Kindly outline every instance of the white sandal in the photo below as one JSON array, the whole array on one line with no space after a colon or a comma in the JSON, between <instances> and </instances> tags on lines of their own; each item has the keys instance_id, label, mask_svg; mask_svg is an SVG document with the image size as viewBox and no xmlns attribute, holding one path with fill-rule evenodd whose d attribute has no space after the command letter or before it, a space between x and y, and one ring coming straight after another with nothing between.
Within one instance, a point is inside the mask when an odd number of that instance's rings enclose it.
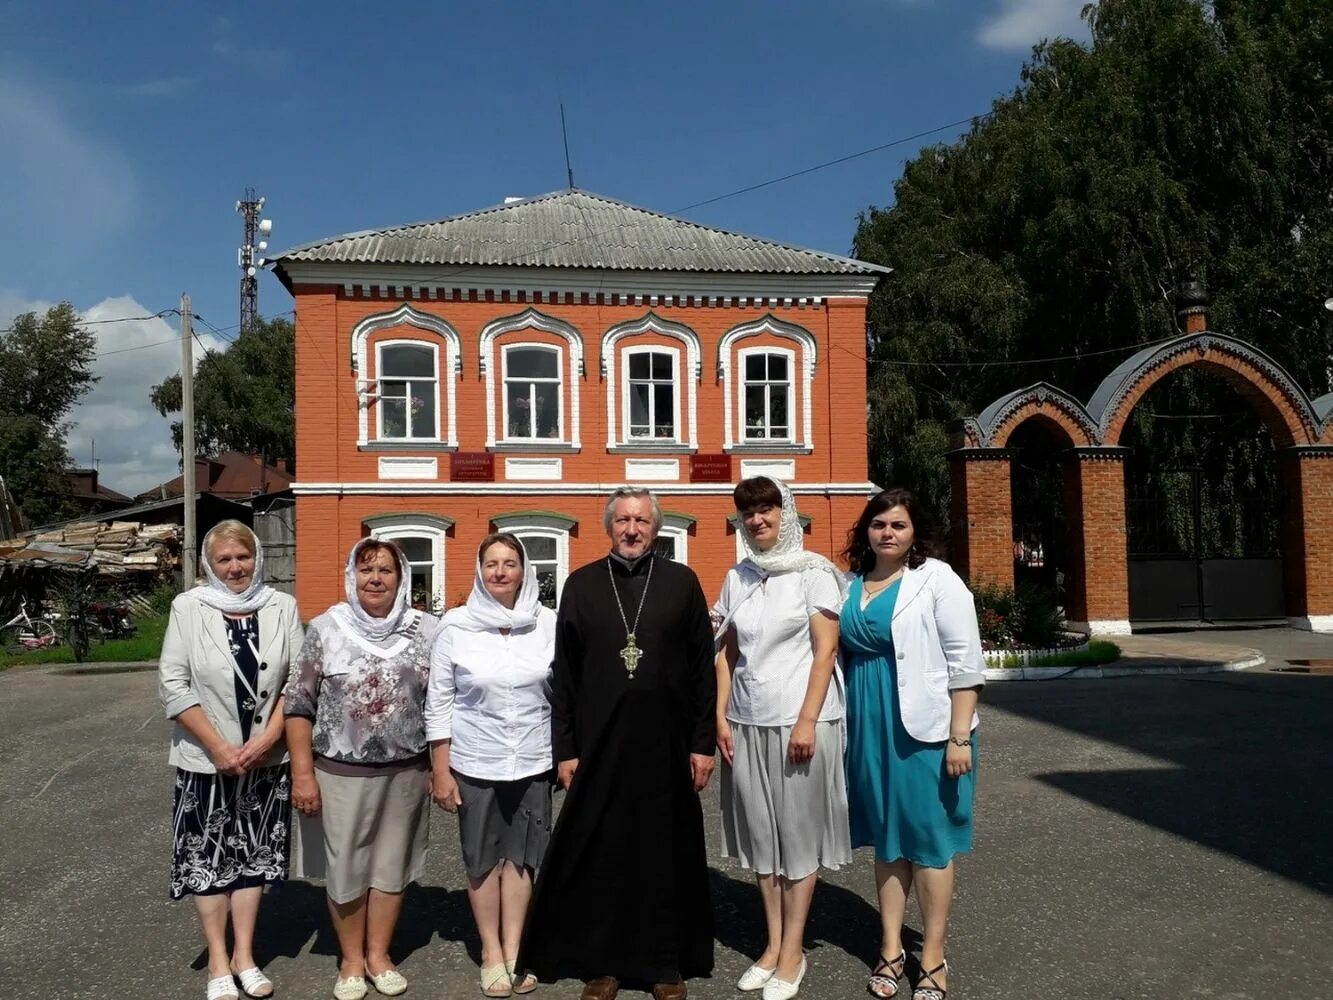
<instances>
[{"instance_id":1,"label":"white sandal","mask_svg":"<svg viewBox=\"0 0 1333 1000\"><path fill-rule=\"evenodd\" d=\"M333 994L336 1000L364 1000L368 992L364 976L356 976L344 978L340 976L335 983Z\"/></svg>"},{"instance_id":2,"label":"white sandal","mask_svg":"<svg viewBox=\"0 0 1333 1000\"><path fill-rule=\"evenodd\" d=\"M273 984L258 967L253 967L234 974L240 984L242 992L248 997L254 1000L266 1000L274 994ZM268 992L258 992L266 987Z\"/></svg>"},{"instance_id":3,"label":"white sandal","mask_svg":"<svg viewBox=\"0 0 1333 1000\"><path fill-rule=\"evenodd\" d=\"M372 973L367 969L366 977L380 994L386 996L398 996L405 992L408 986L406 978L395 969L389 969L377 974Z\"/></svg>"},{"instance_id":4,"label":"white sandal","mask_svg":"<svg viewBox=\"0 0 1333 1000\"><path fill-rule=\"evenodd\" d=\"M234 979L229 973L228 975L216 977L209 980L206 987L206 1000L239 1000Z\"/></svg>"}]
</instances>

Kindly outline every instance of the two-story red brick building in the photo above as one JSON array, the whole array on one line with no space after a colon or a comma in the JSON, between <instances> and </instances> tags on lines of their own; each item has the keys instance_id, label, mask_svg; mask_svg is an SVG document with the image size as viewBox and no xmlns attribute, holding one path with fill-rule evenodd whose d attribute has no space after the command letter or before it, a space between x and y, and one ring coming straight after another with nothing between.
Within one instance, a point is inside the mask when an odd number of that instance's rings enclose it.
<instances>
[{"instance_id":1,"label":"two-story red brick building","mask_svg":"<svg viewBox=\"0 0 1333 1000\"><path fill-rule=\"evenodd\" d=\"M288 250L272 264L296 302L297 594L304 616L313 616L341 597L344 556L358 536L394 537L408 550L418 590L449 607L470 590L477 543L492 529L519 534L553 595L571 569L606 552L602 504L612 488L629 482L654 489L666 514L660 550L694 567L711 599L738 552L730 493L737 479L762 472L790 482L807 523L808 545L829 555L839 549L867 494L865 320L867 299L884 267L706 227L573 189L436 222L351 234Z\"/></svg>"}]
</instances>

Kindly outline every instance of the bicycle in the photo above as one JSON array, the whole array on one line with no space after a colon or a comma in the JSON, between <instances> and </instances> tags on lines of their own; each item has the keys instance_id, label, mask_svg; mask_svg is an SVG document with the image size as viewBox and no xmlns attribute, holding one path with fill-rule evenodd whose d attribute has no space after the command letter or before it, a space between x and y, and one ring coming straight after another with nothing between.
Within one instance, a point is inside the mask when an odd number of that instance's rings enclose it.
<instances>
[{"instance_id":1,"label":"bicycle","mask_svg":"<svg viewBox=\"0 0 1333 1000\"><path fill-rule=\"evenodd\" d=\"M58 646L60 641L53 624L40 617L34 618L28 613L26 600L20 600L18 613L7 622L0 626L0 649L7 650L27 651Z\"/></svg>"}]
</instances>

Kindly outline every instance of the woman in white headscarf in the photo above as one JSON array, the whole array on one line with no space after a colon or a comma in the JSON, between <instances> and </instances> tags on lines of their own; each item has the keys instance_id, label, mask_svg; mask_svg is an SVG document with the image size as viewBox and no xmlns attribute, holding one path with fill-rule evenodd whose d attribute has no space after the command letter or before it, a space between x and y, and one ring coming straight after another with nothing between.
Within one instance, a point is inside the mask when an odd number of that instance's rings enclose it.
<instances>
[{"instance_id":1,"label":"woman in white headscarf","mask_svg":"<svg viewBox=\"0 0 1333 1000\"><path fill-rule=\"evenodd\" d=\"M540 603L536 573L519 540L509 533L488 534L479 547L474 587L465 605L449 611L434 649L426 710L427 735L433 748L433 799L444 809L458 812L462 854L468 878L468 896L482 942L481 989L486 996L500 997L531 992L538 983L531 974L519 975L515 965L536 869L545 853L551 830L552 758L549 676L553 659L556 615Z\"/></svg>"},{"instance_id":2,"label":"woman in white headscarf","mask_svg":"<svg viewBox=\"0 0 1333 1000\"><path fill-rule=\"evenodd\" d=\"M733 492L746 557L728 572L714 613L722 646L718 661L718 745L723 757L722 798L724 853L755 872L764 906L768 946L736 984L742 992L763 991L764 1000L790 1000L798 991L806 970L802 941L819 868L836 869L851 860L845 780L842 760L844 699L837 672L838 620L845 587L842 574L824 557L803 550L802 528L792 495L786 485L763 476L741 481Z\"/></svg>"},{"instance_id":3,"label":"woman in white headscarf","mask_svg":"<svg viewBox=\"0 0 1333 1000\"><path fill-rule=\"evenodd\" d=\"M420 877L425 862L430 774L424 715L431 649L440 620L410 607L411 570L403 552L391 542L364 537L354 545L345 567L345 600L312 621L285 691L286 732L291 754L293 804L302 815L300 875L326 878L329 909L341 950L340 972L333 991L337 1000L359 1000L367 994L367 977L383 995L401 995L408 985L387 952L408 884Z\"/></svg>"},{"instance_id":4,"label":"woman in white headscarf","mask_svg":"<svg viewBox=\"0 0 1333 1000\"><path fill-rule=\"evenodd\" d=\"M282 693L290 662L303 642L295 599L263 584L263 550L252 530L237 520L224 520L206 533L200 554L206 582L174 598L160 656L159 693L167 717L175 722L169 760L176 768L170 898L192 896L208 946L207 1000L236 1000L238 986L249 997L270 997L274 986L257 967L253 953L254 929L264 886L287 878L290 781L283 736ZM228 954L226 936L230 916L234 946Z\"/></svg>"}]
</instances>

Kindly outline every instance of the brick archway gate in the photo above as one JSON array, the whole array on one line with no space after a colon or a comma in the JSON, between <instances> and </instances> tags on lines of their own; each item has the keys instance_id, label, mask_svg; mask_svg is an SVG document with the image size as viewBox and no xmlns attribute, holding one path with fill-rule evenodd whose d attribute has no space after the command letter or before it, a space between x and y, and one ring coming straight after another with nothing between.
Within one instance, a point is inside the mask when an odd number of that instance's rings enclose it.
<instances>
[{"instance_id":1,"label":"brick archway gate","mask_svg":"<svg viewBox=\"0 0 1333 1000\"><path fill-rule=\"evenodd\" d=\"M1068 532L1067 592L1070 619L1098 634L1125 634L1131 630L1125 480L1126 449L1119 444L1129 415L1146 392L1171 373L1187 366L1203 368L1227 381L1254 408L1275 439L1287 501L1283 527L1283 597L1289 622L1295 627L1333 632L1333 393L1313 401L1278 364L1253 345L1205 330L1202 306L1186 311L1186 335L1139 352L1109 373L1085 406L1057 387L1042 382L1008 394L956 427L951 454L953 562L964 576L1014 585L1014 535L1010 438L1028 421L1038 421L1064 445L1063 500Z\"/></svg>"}]
</instances>

